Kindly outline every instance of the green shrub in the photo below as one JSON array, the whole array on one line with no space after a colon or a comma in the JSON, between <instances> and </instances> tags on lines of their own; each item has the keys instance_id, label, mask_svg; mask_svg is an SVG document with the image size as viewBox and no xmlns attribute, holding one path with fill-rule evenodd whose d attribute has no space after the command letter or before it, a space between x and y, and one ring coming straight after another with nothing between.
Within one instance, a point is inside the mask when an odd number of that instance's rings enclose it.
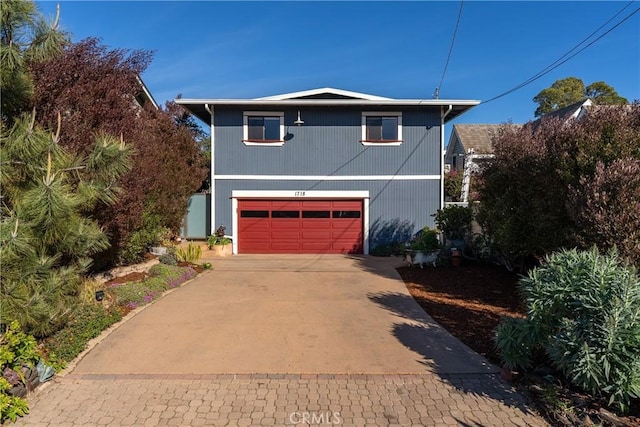
<instances>
[{"instance_id":1,"label":"green shrub","mask_svg":"<svg viewBox=\"0 0 640 427\"><path fill-rule=\"evenodd\" d=\"M172 278L178 276L182 273L183 269L182 267L168 265L162 264L156 264L149 269L149 275L152 277L158 277L164 279Z\"/></svg>"},{"instance_id":2,"label":"green shrub","mask_svg":"<svg viewBox=\"0 0 640 427\"><path fill-rule=\"evenodd\" d=\"M438 227L444 234L447 239L452 240L459 240L464 239L471 230L471 225L473 218L472 208L464 206L452 205L442 209L438 210L436 214L435 221Z\"/></svg>"},{"instance_id":3,"label":"green shrub","mask_svg":"<svg viewBox=\"0 0 640 427\"><path fill-rule=\"evenodd\" d=\"M4 422L8 419L14 422L20 417L26 415L28 412L28 400L15 396L10 395L6 392L11 388L11 384L4 378L0 376L0 423L4 424Z\"/></svg>"},{"instance_id":4,"label":"green shrub","mask_svg":"<svg viewBox=\"0 0 640 427\"><path fill-rule=\"evenodd\" d=\"M537 351L542 352L565 376L572 384L596 396L608 399L609 404L623 411L627 410L632 400L640 397L640 280L634 268L625 266L615 251L605 256L594 249L590 251L565 250L548 256L543 265L533 270L519 284L527 302L527 318L520 320L506 320L497 330L496 342L506 366L525 369L531 367Z\"/></svg>"},{"instance_id":5,"label":"green shrub","mask_svg":"<svg viewBox=\"0 0 640 427\"><path fill-rule=\"evenodd\" d=\"M432 252L438 250L440 247L440 243L437 230L432 229L427 226L422 229L416 236L410 245L410 248L414 250L419 251L426 253Z\"/></svg>"},{"instance_id":6,"label":"green shrub","mask_svg":"<svg viewBox=\"0 0 640 427\"><path fill-rule=\"evenodd\" d=\"M176 266L178 262L178 258L177 258L176 254L172 253L162 254L159 258L160 263L167 265Z\"/></svg>"},{"instance_id":7,"label":"green shrub","mask_svg":"<svg viewBox=\"0 0 640 427\"><path fill-rule=\"evenodd\" d=\"M8 390L16 383L12 384L1 374L9 372L16 377L18 382L24 382L22 371L23 365L33 369L41 357L38 351L36 341L34 337L23 332L20 327L18 321L13 321L8 326L6 330L0 337L0 424L7 420L16 421L17 417L25 415L28 411L28 405L25 399L15 396L9 395Z\"/></svg>"},{"instance_id":8,"label":"green shrub","mask_svg":"<svg viewBox=\"0 0 640 427\"><path fill-rule=\"evenodd\" d=\"M85 349L88 341L100 335L102 331L123 318L117 310L112 309L108 310L97 304L85 304L79 306L73 311L71 321L67 323L64 329L60 330L46 341L46 347L57 371L72 360Z\"/></svg>"},{"instance_id":9,"label":"green shrub","mask_svg":"<svg viewBox=\"0 0 640 427\"><path fill-rule=\"evenodd\" d=\"M183 262L194 263L200 259L202 255L202 250L200 246L189 243L186 249L182 248L178 248L176 252L177 257L179 261Z\"/></svg>"}]
</instances>

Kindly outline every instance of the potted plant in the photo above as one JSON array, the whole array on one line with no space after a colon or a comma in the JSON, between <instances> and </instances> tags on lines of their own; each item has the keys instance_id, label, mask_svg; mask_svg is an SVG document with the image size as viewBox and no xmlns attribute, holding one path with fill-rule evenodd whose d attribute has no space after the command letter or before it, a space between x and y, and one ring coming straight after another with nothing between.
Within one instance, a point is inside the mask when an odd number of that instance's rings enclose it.
<instances>
[{"instance_id":1,"label":"potted plant","mask_svg":"<svg viewBox=\"0 0 640 427\"><path fill-rule=\"evenodd\" d=\"M408 260L411 265L419 264L421 267L426 263L435 263L440 253L441 246L438 236L438 231L427 226L417 233L413 240L410 242L409 247L410 252Z\"/></svg>"},{"instance_id":2,"label":"potted plant","mask_svg":"<svg viewBox=\"0 0 640 427\"><path fill-rule=\"evenodd\" d=\"M166 255L168 252L168 248L171 244L171 239L172 233L170 229L166 227L161 227L157 232L155 239L155 246L152 246L150 250L151 254L159 256Z\"/></svg>"},{"instance_id":3,"label":"potted plant","mask_svg":"<svg viewBox=\"0 0 640 427\"><path fill-rule=\"evenodd\" d=\"M207 244L209 249L214 251L214 256L226 256L231 254L231 246L232 240L228 237L225 234L226 227L224 225L220 225L214 234L210 235L207 240Z\"/></svg>"}]
</instances>

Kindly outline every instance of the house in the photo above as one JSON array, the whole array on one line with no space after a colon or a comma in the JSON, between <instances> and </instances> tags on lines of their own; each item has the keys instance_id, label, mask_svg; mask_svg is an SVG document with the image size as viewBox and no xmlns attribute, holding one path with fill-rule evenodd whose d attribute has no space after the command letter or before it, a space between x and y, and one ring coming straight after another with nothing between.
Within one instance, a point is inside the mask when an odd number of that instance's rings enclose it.
<instances>
[{"instance_id":1,"label":"house","mask_svg":"<svg viewBox=\"0 0 640 427\"><path fill-rule=\"evenodd\" d=\"M546 114L537 119L534 123L539 122L543 119L547 119L554 118L559 119L566 123L568 121L574 119L580 119L586 115L591 107L594 105L593 101L590 99L585 99Z\"/></svg>"},{"instance_id":2,"label":"house","mask_svg":"<svg viewBox=\"0 0 640 427\"><path fill-rule=\"evenodd\" d=\"M460 171L464 170L466 157L471 154L488 157L493 155L492 139L503 125L497 124L454 124L452 130L445 154L445 164L450 166L450 170Z\"/></svg>"},{"instance_id":3,"label":"house","mask_svg":"<svg viewBox=\"0 0 640 427\"><path fill-rule=\"evenodd\" d=\"M480 102L475 100L411 99L394 99L332 88L325 88L252 99L176 99L179 104L211 127L211 232L222 224L233 239L233 253L369 253L370 248L398 237L398 231L416 231L427 225L433 226L433 214L443 206L443 146L444 125Z\"/></svg>"}]
</instances>

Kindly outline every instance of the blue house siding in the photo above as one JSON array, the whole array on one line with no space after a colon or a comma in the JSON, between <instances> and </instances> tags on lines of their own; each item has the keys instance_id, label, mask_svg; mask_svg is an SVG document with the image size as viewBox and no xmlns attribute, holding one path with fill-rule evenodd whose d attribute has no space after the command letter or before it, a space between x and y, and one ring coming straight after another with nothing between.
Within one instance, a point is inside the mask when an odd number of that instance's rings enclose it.
<instances>
[{"instance_id":1,"label":"blue house siding","mask_svg":"<svg viewBox=\"0 0 640 427\"><path fill-rule=\"evenodd\" d=\"M297 110L285 111L285 130L291 138L281 147L246 146L242 142L243 109L217 109L214 116L215 148L215 169L216 175L377 175L440 175L440 109L404 110L402 120L403 143L399 146L386 146L380 147L364 146L359 142L362 138L361 124L363 108L307 108L300 111L304 126L291 125L297 116ZM378 111L403 111L396 106Z\"/></svg>"},{"instance_id":2,"label":"blue house siding","mask_svg":"<svg viewBox=\"0 0 640 427\"><path fill-rule=\"evenodd\" d=\"M335 181L283 180L216 180L216 189L215 212L217 225L225 225L228 234L235 235L236 230L233 230L232 191L243 190L280 190L303 191L369 191L369 224L364 225L370 229L370 248L379 243L383 243L387 236L381 234L378 230L388 230L397 227L407 238L425 226L434 227L434 215L439 208L440 180L430 180L377 180Z\"/></svg>"},{"instance_id":3,"label":"blue house siding","mask_svg":"<svg viewBox=\"0 0 640 427\"><path fill-rule=\"evenodd\" d=\"M387 241L402 241L423 227L434 225L434 215L442 203L443 125L479 103L474 100L418 99L395 99L332 88L321 88L254 99L180 99L176 102L212 127L212 191L211 230L225 224L227 233L235 237L234 252L330 251L367 250ZM353 215L331 213L330 221L314 222L313 218L325 218L322 208L317 214L300 215L300 221L291 222L252 220L245 218L263 218L262 210L266 206L270 218L282 217L284 210L274 217L278 205L272 199L311 200L315 198L324 201L305 204L290 203L309 213L313 207L327 206L360 209L351 200L365 198L361 212L364 241L357 242L360 225L357 221L343 222L341 218L357 218ZM363 141L363 114L370 113L377 116L401 114L401 132L397 138L385 128L386 142ZM247 112L258 115L280 116L281 136L279 141L270 122L266 135L270 142L244 141L248 136L243 128ZM268 242L248 237L252 232ZM248 211L245 216L239 217L238 208ZM277 231L291 228L291 234ZM345 243L347 234L354 241ZM251 198L263 200L259 202L248 202ZM370 137L378 140L374 132Z\"/></svg>"}]
</instances>

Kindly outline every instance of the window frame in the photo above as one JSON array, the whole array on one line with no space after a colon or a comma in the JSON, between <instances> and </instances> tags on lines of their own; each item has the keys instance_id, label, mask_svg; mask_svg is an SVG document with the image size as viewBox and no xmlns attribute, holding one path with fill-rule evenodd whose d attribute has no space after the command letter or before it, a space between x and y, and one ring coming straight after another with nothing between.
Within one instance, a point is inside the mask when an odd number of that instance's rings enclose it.
<instances>
[{"instance_id":1,"label":"window frame","mask_svg":"<svg viewBox=\"0 0 640 427\"><path fill-rule=\"evenodd\" d=\"M360 141L363 146L398 146L403 143L402 126L402 112L376 111L364 111L362 114L362 120L361 122L362 132ZM367 140L367 117L393 117L397 118L397 139L393 140Z\"/></svg>"},{"instance_id":2,"label":"window frame","mask_svg":"<svg viewBox=\"0 0 640 427\"><path fill-rule=\"evenodd\" d=\"M261 146L278 147L283 146L285 142L284 138L285 134L284 117L284 112L280 111L243 111L243 137L242 142L248 146ZM275 117L279 118L279 139L275 140L269 140L249 139L249 126L248 122L250 117L272 118Z\"/></svg>"}]
</instances>

